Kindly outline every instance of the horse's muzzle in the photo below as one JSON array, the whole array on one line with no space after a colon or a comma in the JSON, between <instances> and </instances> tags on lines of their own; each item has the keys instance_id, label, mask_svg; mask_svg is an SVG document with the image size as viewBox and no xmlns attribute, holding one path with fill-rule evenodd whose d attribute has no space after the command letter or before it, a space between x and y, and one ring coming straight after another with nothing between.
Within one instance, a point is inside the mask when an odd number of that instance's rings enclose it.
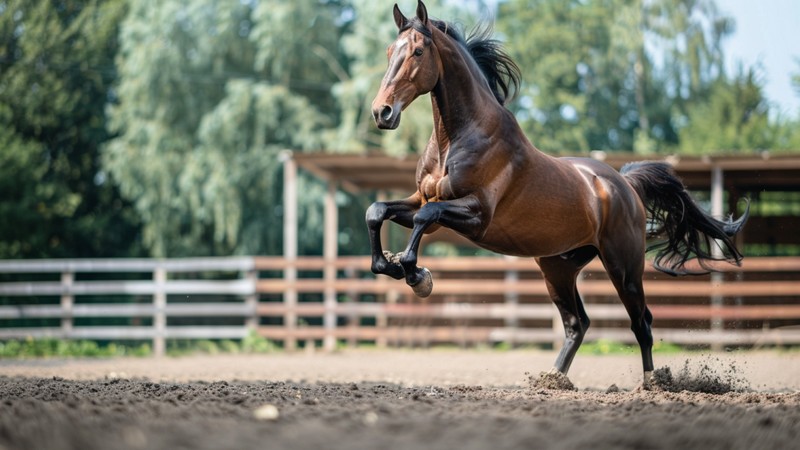
<instances>
[{"instance_id":1,"label":"horse's muzzle","mask_svg":"<svg viewBox=\"0 0 800 450\"><path fill-rule=\"evenodd\" d=\"M380 107L373 109L373 117L379 129L395 129L399 126L401 112L401 108L392 107L391 105L383 105Z\"/></svg>"}]
</instances>

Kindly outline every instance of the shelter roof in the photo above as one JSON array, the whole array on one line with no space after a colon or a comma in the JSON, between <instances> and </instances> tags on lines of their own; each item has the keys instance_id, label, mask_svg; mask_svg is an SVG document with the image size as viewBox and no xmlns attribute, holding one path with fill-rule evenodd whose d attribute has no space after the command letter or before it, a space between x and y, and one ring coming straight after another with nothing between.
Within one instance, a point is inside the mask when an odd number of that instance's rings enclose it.
<instances>
[{"instance_id":1,"label":"shelter roof","mask_svg":"<svg viewBox=\"0 0 800 450\"><path fill-rule=\"evenodd\" d=\"M725 188L741 192L768 190L773 191L800 191L800 153L788 154L774 154L769 152L747 155L725 155L646 157L629 153L616 153L593 151L589 156L603 161L617 169L621 168L625 163L649 159L662 159L671 163L691 190L709 190L711 185L711 170L716 166L723 170ZM412 193L415 189L415 173L418 159L416 155L400 158L377 153L361 154L296 153L292 155L298 166L323 180L336 182L343 188L352 192L384 190Z\"/></svg>"}]
</instances>

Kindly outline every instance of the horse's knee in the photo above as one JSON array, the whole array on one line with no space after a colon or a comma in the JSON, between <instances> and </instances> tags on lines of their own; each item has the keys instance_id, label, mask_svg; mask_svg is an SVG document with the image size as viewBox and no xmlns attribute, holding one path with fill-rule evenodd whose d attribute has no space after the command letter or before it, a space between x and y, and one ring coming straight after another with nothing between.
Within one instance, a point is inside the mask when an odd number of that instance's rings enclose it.
<instances>
[{"instance_id":1,"label":"horse's knee","mask_svg":"<svg viewBox=\"0 0 800 450\"><path fill-rule=\"evenodd\" d=\"M367 209L365 217L366 222L369 228L373 228L382 223L386 218L386 214L388 209L386 204L382 202L375 202Z\"/></svg>"}]
</instances>

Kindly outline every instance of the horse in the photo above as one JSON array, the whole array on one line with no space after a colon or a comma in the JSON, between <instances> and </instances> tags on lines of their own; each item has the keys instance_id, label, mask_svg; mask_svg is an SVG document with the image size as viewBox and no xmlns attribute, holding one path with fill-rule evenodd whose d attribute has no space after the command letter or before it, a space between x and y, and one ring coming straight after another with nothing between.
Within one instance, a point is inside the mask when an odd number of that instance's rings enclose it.
<instances>
[{"instance_id":1,"label":"horse","mask_svg":"<svg viewBox=\"0 0 800 450\"><path fill-rule=\"evenodd\" d=\"M449 228L483 248L503 254L534 258L540 268L549 294L564 323L565 340L551 371L566 375L591 322L575 285L579 273L594 257L599 257L631 320L631 328L641 350L644 388L650 388L654 369L652 354L652 315L647 306L642 282L646 251L655 252L653 267L672 276L714 271L717 260L740 266L743 256L732 241L749 217L749 203L740 218L717 219L705 213L695 202L669 163L657 161L631 162L618 171L597 159L578 157L556 157L543 153L528 140L506 103L510 93L520 85L521 71L486 29L466 37L450 23L430 18L423 1L417 2L416 17L406 18L395 3L393 15L399 34L387 51L388 67L371 107L376 126L384 131L398 128L403 110L421 95L430 94L433 113L433 133L417 165L415 193L405 199L374 203L365 211L371 249L371 271L405 281L420 298L430 295L433 286L431 272L417 266L421 237L441 227ZM380 229L386 219L411 229L407 248L396 255L382 249Z\"/></svg>"}]
</instances>

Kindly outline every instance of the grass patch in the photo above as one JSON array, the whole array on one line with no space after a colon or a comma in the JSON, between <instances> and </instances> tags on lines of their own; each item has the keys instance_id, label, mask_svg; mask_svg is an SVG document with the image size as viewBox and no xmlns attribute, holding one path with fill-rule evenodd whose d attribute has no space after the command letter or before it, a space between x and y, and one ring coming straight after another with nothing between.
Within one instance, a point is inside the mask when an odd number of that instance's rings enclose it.
<instances>
[{"instance_id":1,"label":"grass patch","mask_svg":"<svg viewBox=\"0 0 800 450\"><path fill-rule=\"evenodd\" d=\"M281 348L273 342L258 335L255 331L251 331L242 341L228 340L167 340L167 356L182 356L196 354L206 354L210 355L221 354L255 354L270 353L278 351Z\"/></svg>"},{"instance_id":2,"label":"grass patch","mask_svg":"<svg viewBox=\"0 0 800 450\"><path fill-rule=\"evenodd\" d=\"M613 355L636 354L640 353L638 345L632 344L627 344L606 339L599 339L594 341L583 343L577 352L580 354L605 355ZM687 350L682 347L675 344L658 341L654 343L652 350L654 354L669 354L680 353Z\"/></svg>"},{"instance_id":3,"label":"grass patch","mask_svg":"<svg viewBox=\"0 0 800 450\"><path fill-rule=\"evenodd\" d=\"M38 339L29 338L22 340L10 340L0 342L0 358L13 358L20 359L31 358L98 357L131 356L139 357L151 355L150 345L146 343L130 345L113 342L101 344L95 341L79 340Z\"/></svg>"},{"instance_id":4,"label":"grass patch","mask_svg":"<svg viewBox=\"0 0 800 450\"><path fill-rule=\"evenodd\" d=\"M29 338L21 340L0 341L0 358L5 359L93 357L144 357L152 355L152 349L150 343L142 343L128 344L117 342L100 343L96 341L82 340L38 339ZM181 356L193 354L237 354L268 353L278 351L279 347L275 343L260 336L252 331L248 336L239 341L229 340L167 340L167 355L172 356Z\"/></svg>"}]
</instances>

